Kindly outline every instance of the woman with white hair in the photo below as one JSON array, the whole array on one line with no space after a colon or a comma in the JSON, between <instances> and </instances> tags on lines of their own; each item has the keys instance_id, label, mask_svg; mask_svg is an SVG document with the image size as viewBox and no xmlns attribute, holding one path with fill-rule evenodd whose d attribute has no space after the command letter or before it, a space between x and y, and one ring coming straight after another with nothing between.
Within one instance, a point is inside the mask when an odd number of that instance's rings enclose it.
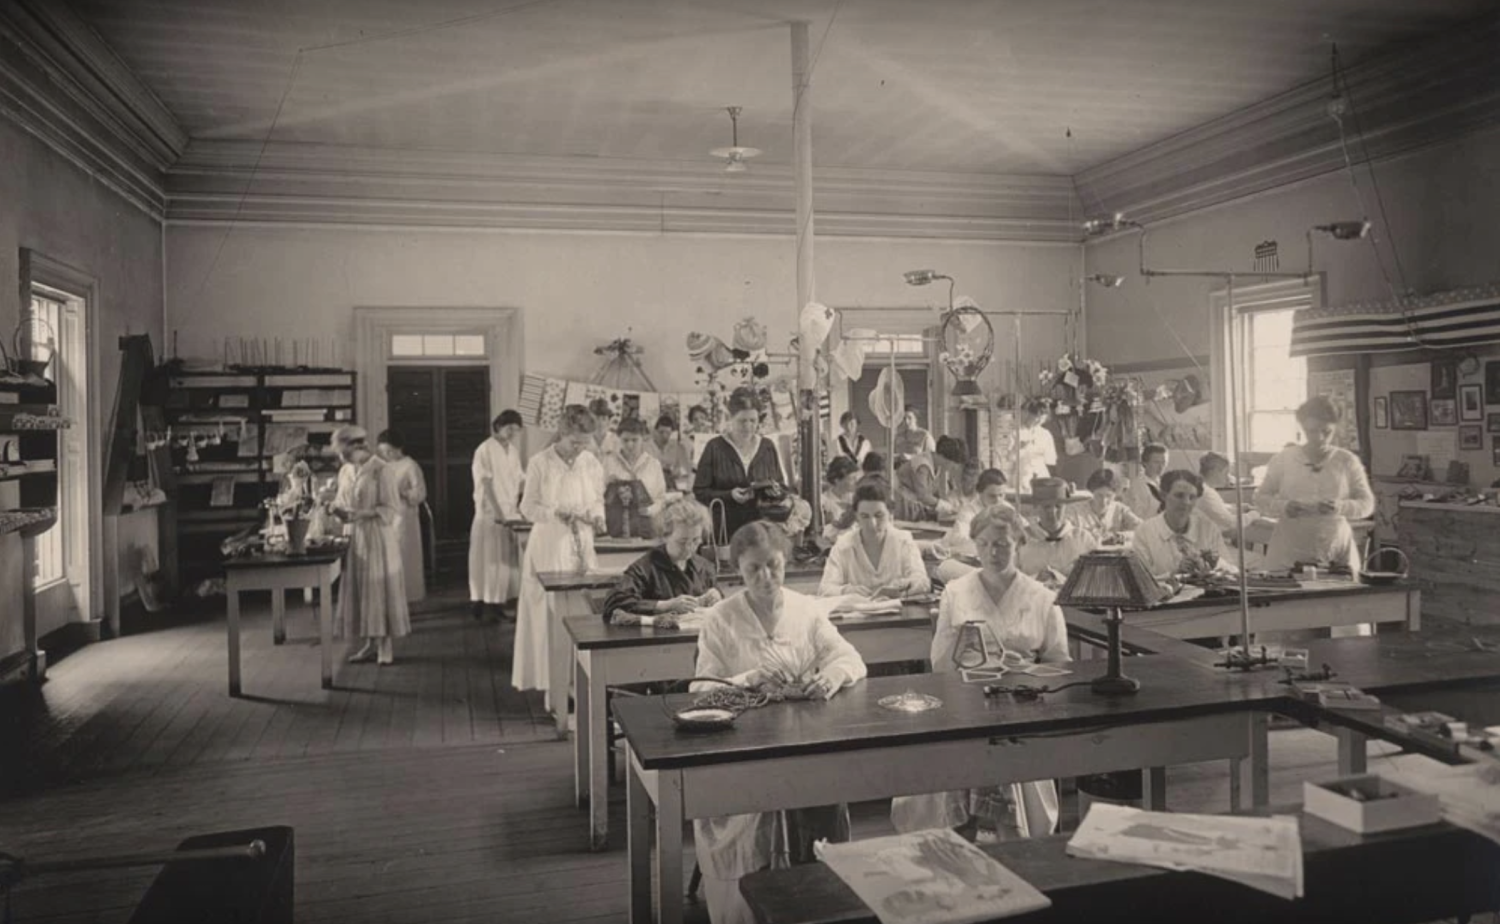
<instances>
[{"instance_id":1,"label":"woman with white hair","mask_svg":"<svg viewBox=\"0 0 1500 924\"><path fill-rule=\"evenodd\" d=\"M409 635L411 628L403 575L400 545L396 530L401 504L385 462L368 447L367 431L355 426L344 426L333 434L333 444L345 463L339 474L339 490L331 510L341 520L350 524L350 544L344 560L338 598L338 624L346 637L362 637L364 645L349 657L351 664L378 659L383 666L393 663L393 638Z\"/></svg>"},{"instance_id":2,"label":"woman with white hair","mask_svg":"<svg viewBox=\"0 0 1500 924\"><path fill-rule=\"evenodd\" d=\"M596 424L588 409L580 405L567 405L563 410L554 442L532 457L528 465L521 506L522 515L534 524L523 562L511 685L520 690L549 690L550 670L549 599L538 577L539 572L595 568L597 561L594 549L594 535L604 530L604 471L597 456L584 450L591 444ZM567 703L552 703L545 699L547 709L564 710Z\"/></svg>"},{"instance_id":3,"label":"woman with white hair","mask_svg":"<svg viewBox=\"0 0 1500 924\"><path fill-rule=\"evenodd\" d=\"M668 502L660 515L660 527L665 542L629 565L604 604L602 614L606 621L616 625L651 625L657 628L675 628L681 615L716 604L723 596L716 586L715 566L696 554L709 530L710 518L707 509L689 497Z\"/></svg>"}]
</instances>

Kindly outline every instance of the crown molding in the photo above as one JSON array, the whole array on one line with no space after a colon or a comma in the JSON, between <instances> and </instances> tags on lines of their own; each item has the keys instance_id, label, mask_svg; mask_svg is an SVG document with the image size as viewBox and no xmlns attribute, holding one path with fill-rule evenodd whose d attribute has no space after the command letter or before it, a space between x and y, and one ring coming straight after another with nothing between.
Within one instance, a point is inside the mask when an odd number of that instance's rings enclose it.
<instances>
[{"instance_id":1,"label":"crown molding","mask_svg":"<svg viewBox=\"0 0 1500 924\"><path fill-rule=\"evenodd\" d=\"M535 157L294 144L194 140L167 174L168 218L171 222L235 222L737 234L792 234L795 230L795 183L791 167L764 164L744 174L727 175L714 163L571 157ZM816 171L817 233L840 236L983 240L1076 241L1079 209L1068 177L977 175L825 168Z\"/></svg>"},{"instance_id":2,"label":"crown molding","mask_svg":"<svg viewBox=\"0 0 1500 924\"><path fill-rule=\"evenodd\" d=\"M1326 77L1082 172L1076 178L1080 196L1093 213L1123 212L1140 223L1159 221L1274 189L1345 168L1337 125L1327 112L1333 80ZM1479 130L1500 120L1500 14L1496 13L1418 45L1347 68L1344 74L1359 117L1363 152L1346 117L1351 141L1350 156L1357 162L1382 159Z\"/></svg>"},{"instance_id":3,"label":"crown molding","mask_svg":"<svg viewBox=\"0 0 1500 924\"><path fill-rule=\"evenodd\" d=\"M0 27L25 54L44 70L52 85L66 94L117 141L160 170L177 160L189 139L172 114L102 38L62 0L8 0L0 6Z\"/></svg>"}]
</instances>

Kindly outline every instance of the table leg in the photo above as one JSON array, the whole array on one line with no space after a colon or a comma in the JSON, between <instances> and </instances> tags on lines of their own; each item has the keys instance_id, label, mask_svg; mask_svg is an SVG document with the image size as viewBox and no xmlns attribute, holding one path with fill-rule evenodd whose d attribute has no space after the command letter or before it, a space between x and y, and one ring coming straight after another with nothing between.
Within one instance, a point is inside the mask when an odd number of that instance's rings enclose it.
<instances>
[{"instance_id":1,"label":"table leg","mask_svg":"<svg viewBox=\"0 0 1500 924\"><path fill-rule=\"evenodd\" d=\"M1367 773L1367 736L1357 731L1345 728L1336 728L1335 733L1338 746L1338 765L1341 776Z\"/></svg>"},{"instance_id":2,"label":"table leg","mask_svg":"<svg viewBox=\"0 0 1500 924\"><path fill-rule=\"evenodd\" d=\"M549 699L556 721L556 733L559 739L568 734L568 700L572 670L568 659L572 648L562 621L565 616L589 612L586 608L578 609L582 595L570 592L549 595L548 618Z\"/></svg>"},{"instance_id":3,"label":"table leg","mask_svg":"<svg viewBox=\"0 0 1500 924\"><path fill-rule=\"evenodd\" d=\"M604 680L605 672L602 665L590 665L591 670L578 678L580 696L586 698L587 705L580 703L579 714L581 720L587 711L587 728L579 731L575 738L586 742L590 813L591 847L596 852L606 850L608 838L609 795L608 788L609 734L611 723Z\"/></svg>"},{"instance_id":4,"label":"table leg","mask_svg":"<svg viewBox=\"0 0 1500 924\"><path fill-rule=\"evenodd\" d=\"M285 599L285 591L279 588L271 590L271 601L273 628L273 645L282 645L286 640L285 618L286 614Z\"/></svg>"},{"instance_id":5,"label":"table leg","mask_svg":"<svg viewBox=\"0 0 1500 924\"><path fill-rule=\"evenodd\" d=\"M1406 627L1408 631L1419 631L1421 627L1421 599L1419 590L1409 590L1406 595L1407 609Z\"/></svg>"},{"instance_id":6,"label":"table leg","mask_svg":"<svg viewBox=\"0 0 1500 924\"><path fill-rule=\"evenodd\" d=\"M640 776L640 770L627 747L626 755L627 769L627 844L630 896L630 924L650 924L652 916L650 799Z\"/></svg>"},{"instance_id":7,"label":"table leg","mask_svg":"<svg viewBox=\"0 0 1500 924\"><path fill-rule=\"evenodd\" d=\"M682 834L684 822L680 772L675 774L661 770L658 774L656 814L656 877L658 918L659 924L682 924L683 907L682 856Z\"/></svg>"},{"instance_id":8,"label":"table leg","mask_svg":"<svg viewBox=\"0 0 1500 924\"><path fill-rule=\"evenodd\" d=\"M229 682L229 696L238 697L241 693L240 619L239 591L235 589L227 589L227 639Z\"/></svg>"},{"instance_id":9,"label":"table leg","mask_svg":"<svg viewBox=\"0 0 1500 924\"><path fill-rule=\"evenodd\" d=\"M1239 758L1230 758L1229 763L1229 779L1230 787L1229 796L1231 812L1240 812L1242 804L1241 784L1243 771L1243 760Z\"/></svg>"},{"instance_id":10,"label":"table leg","mask_svg":"<svg viewBox=\"0 0 1500 924\"><path fill-rule=\"evenodd\" d=\"M1144 808L1153 811L1166 811L1167 771L1165 767L1151 767L1142 771L1143 775L1143 781Z\"/></svg>"},{"instance_id":11,"label":"table leg","mask_svg":"<svg viewBox=\"0 0 1500 924\"><path fill-rule=\"evenodd\" d=\"M333 689L333 616L330 571L325 568L320 574L319 593L319 633L321 652L322 689Z\"/></svg>"},{"instance_id":12,"label":"table leg","mask_svg":"<svg viewBox=\"0 0 1500 924\"><path fill-rule=\"evenodd\" d=\"M1269 802L1269 754L1268 715L1260 712L1245 713L1248 750L1248 757L1232 762L1238 777L1231 783L1231 800L1237 807L1242 803L1244 796L1248 793L1251 808L1265 808Z\"/></svg>"},{"instance_id":13,"label":"table leg","mask_svg":"<svg viewBox=\"0 0 1500 924\"><path fill-rule=\"evenodd\" d=\"M588 790L588 755L592 730L589 697L590 691L583 662L584 652L576 651L572 666L577 692L577 717L573 742L575 782L575 804L580 807L586 803L591 795Z\"/></svg>"}]
</instances>

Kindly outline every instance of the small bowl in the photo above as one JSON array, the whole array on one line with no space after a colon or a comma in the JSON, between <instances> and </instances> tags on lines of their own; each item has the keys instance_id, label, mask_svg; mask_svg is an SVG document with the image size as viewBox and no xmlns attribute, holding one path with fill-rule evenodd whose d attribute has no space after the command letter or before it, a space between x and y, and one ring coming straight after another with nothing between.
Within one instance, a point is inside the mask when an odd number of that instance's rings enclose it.
<instances>
[{"instance_id":1,"label":"small bowl","mask_svg":"<svg viewBox=\"0 0 1500 924\"><path fill-rule=\"evenodd\" d=\"M727 729L733 726L736 715L733 711L727 709L706 707L691 707L672 714L673 720L680 729L691 732L709 732Z\"/></svg>"}]
</instances>

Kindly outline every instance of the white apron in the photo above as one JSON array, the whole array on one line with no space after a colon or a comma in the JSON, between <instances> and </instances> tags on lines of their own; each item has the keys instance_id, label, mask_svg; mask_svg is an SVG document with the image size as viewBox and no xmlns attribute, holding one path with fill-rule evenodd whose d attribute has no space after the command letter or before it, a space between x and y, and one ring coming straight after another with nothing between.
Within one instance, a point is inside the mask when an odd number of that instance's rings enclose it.
<instances>
[{"instance_id":1,"label":"white apron","mask_svg":"<svg viewBox=\"0 0 1500 924\"><path fill-rule=\"evenodd\" d=\"M516 506L526 477L515 445L505 446L491 437L476 450L472 467L475 513L471 526L468 565L470 600L490 604L504 604L515 598L519 591L519 549L510 530L497 521L501 519L520 519L520 513Z\"/></svg>"}]
</instances>

